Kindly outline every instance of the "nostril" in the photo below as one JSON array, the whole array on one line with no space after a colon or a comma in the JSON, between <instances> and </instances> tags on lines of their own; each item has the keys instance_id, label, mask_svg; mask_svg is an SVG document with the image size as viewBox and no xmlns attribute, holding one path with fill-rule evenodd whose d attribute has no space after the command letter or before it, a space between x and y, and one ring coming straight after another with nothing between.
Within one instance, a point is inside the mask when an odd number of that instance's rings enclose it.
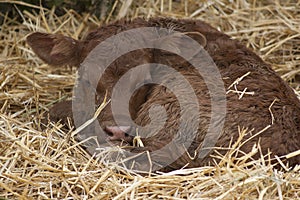
<instances>
[{"instance_id":1,"label":"nostril","mask_svg":"<svg viewBox=\"0 0 300 200\"><path fill-rule=\"evenodd\" d=\"M108 139L112 141L114 140L118 140L122 141L123 140L127 141L130 140L131 137L130 136L128 133L129 129L130 131L130 126L126 127L128 126L119 126L121 127L115 126L106 126L104 130L107 135L108 135Z\"/></svg>"},{"instance_id":2,"label":"nostril","mask_svg":"<svg viewBox=\"0 0 300 200\"><path fill-rule=\"evenodd\" d=\"M104 130L105 132L109 137L113 137L114 135L112 131L113 130L111 130L107 127L106 126Z\"/></svg>"}]
</instances>

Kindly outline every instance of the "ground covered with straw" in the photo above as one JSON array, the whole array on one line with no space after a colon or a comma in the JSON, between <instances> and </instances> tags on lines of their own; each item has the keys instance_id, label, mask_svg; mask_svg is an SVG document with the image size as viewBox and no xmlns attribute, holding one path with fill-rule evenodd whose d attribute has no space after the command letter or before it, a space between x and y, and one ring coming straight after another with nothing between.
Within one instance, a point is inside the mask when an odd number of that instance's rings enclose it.
<instances>
[{"instance_id":1,"label":"ground covered with straw","mask_svg":"<svg viewBox=\"0 0 300 200\"><path fill-rule=\"evenodd\" d=\"M259 160L245 159L258 152L258 148L240 158L234 158L239 146L237 145L224 156L221 162L212 166L174 171L170 173L147 176L138 175L113 163L101 162L87 154L68 132L62 130L60 124L51 124L43 131L40 126L41 117L54 103L71 98L76 75L76 69L69 67L52 67L42 63L25 43L26 36L33 31L60 33L79 39L85 36L88 31L100 25L122 17L131 18L140 16L146 18L155 16L202 19L222 31L241 41L258 54L268 63L294 88L300 98L300 3L295 0L286 1L226 0L209 1L169 0L127 1L117 1L102 19L86 14L79 14L71 10L67 11L65 15L57 17L53 10L41 8L36 12L23 11L18 14L23 18L22 22L17 22L1 13L4 19L0 34L0 181L0 199L159 199L300 199L300 168L287 169L278 161L283 168L280 172L271 166L266 155ZM241 137L247 130L240 130ZM15 2L17 7L20 3Z\"/></svg>"}]
</instances>

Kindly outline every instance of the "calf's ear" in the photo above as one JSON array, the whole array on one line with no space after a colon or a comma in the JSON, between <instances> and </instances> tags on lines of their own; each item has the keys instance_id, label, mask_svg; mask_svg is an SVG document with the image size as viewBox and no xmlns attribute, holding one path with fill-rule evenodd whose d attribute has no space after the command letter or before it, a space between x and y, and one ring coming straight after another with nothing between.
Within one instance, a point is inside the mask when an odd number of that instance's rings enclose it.
<instances>
[{"instance_id":1,"label":"calf's ear","mask_svg":"<svg viewBox=\"0 0 300 200\"><path fill-rule=\"evenodd\" d=\"M36 55L48 64L53 65L59 66L64 65L68 65L79 66L81 59L80 55L81 53L81 43L75 39L58 34L49 34L45 33L35 32L28 36L26 40L28 44L32 49Z\"/></svg>"}]
</instances>

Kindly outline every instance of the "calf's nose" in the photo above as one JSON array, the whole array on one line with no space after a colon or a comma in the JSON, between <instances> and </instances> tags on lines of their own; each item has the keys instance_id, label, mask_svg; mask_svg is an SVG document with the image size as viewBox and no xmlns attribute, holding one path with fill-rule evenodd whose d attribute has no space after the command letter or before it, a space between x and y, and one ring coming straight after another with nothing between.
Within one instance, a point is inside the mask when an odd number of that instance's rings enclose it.
<instances>
[{"instance_id":1,"label":"calf's nose","mask_svg":"<svg viewBox=\"0 0 300 200\"><path fill-rule=\"evenodd\" d=\"M106 126L104 130L105 132L108 136L108 140L113 141L121 141L132 142L134 137L128 134L131 128L130 126Z\"/></svg>"}]
</instances>

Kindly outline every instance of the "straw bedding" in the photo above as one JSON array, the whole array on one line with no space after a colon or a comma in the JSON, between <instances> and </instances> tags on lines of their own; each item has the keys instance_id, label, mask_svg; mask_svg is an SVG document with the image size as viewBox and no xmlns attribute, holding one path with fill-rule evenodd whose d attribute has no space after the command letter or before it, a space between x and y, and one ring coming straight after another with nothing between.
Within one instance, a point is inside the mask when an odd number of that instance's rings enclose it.
<instances>
[{"instance_id":1,"label":"straw bedding","mask_svg":"<svg viewBox=\"0 0 300 200\"><path fill-rule=\"evenodd\" d=\"M96 158L89 156L72 137L72 130L68 132L62 129L61 124L50 124L45 131L40 128L41 115L52 105L59 101L71 98L76 75L76 69L69 67L52 67L42 63L25 43L26 36L33 31L39 31L61 33L77 38L83 38L89 30L104 23L123 17L127 18L161 16L202 19L222 31L241 41L256 52L267 62L293 87L300 98L300 5L299 1L289 1L223 0L211 1L165 0L133 1L115 1L114 5L104 18L100 20L93 16L85 14L81 15L71 10L67 11L65 15L59 17L54 14L54 10L41 9L38 13L25 11L19 13L24 21L20 23L1 14L6 18L0 32L0 193L0 199L151 199L300 199L300 166L290 170L277 160L286 170L278 171L269 164L267 155L262 155L260 160L244 161L259 151L259 147L254 147L252 152L236 159L235 155L239 147L238 143L233 142L233 147L216 166L211 166L194 169L179 170L166 174L143 176L134 173L115 164L104 161L105 154ZM247 133L247 129L239 129L241 137ZM220 156L215 152L216 157Z\"/></svg>"}]
</instances>

